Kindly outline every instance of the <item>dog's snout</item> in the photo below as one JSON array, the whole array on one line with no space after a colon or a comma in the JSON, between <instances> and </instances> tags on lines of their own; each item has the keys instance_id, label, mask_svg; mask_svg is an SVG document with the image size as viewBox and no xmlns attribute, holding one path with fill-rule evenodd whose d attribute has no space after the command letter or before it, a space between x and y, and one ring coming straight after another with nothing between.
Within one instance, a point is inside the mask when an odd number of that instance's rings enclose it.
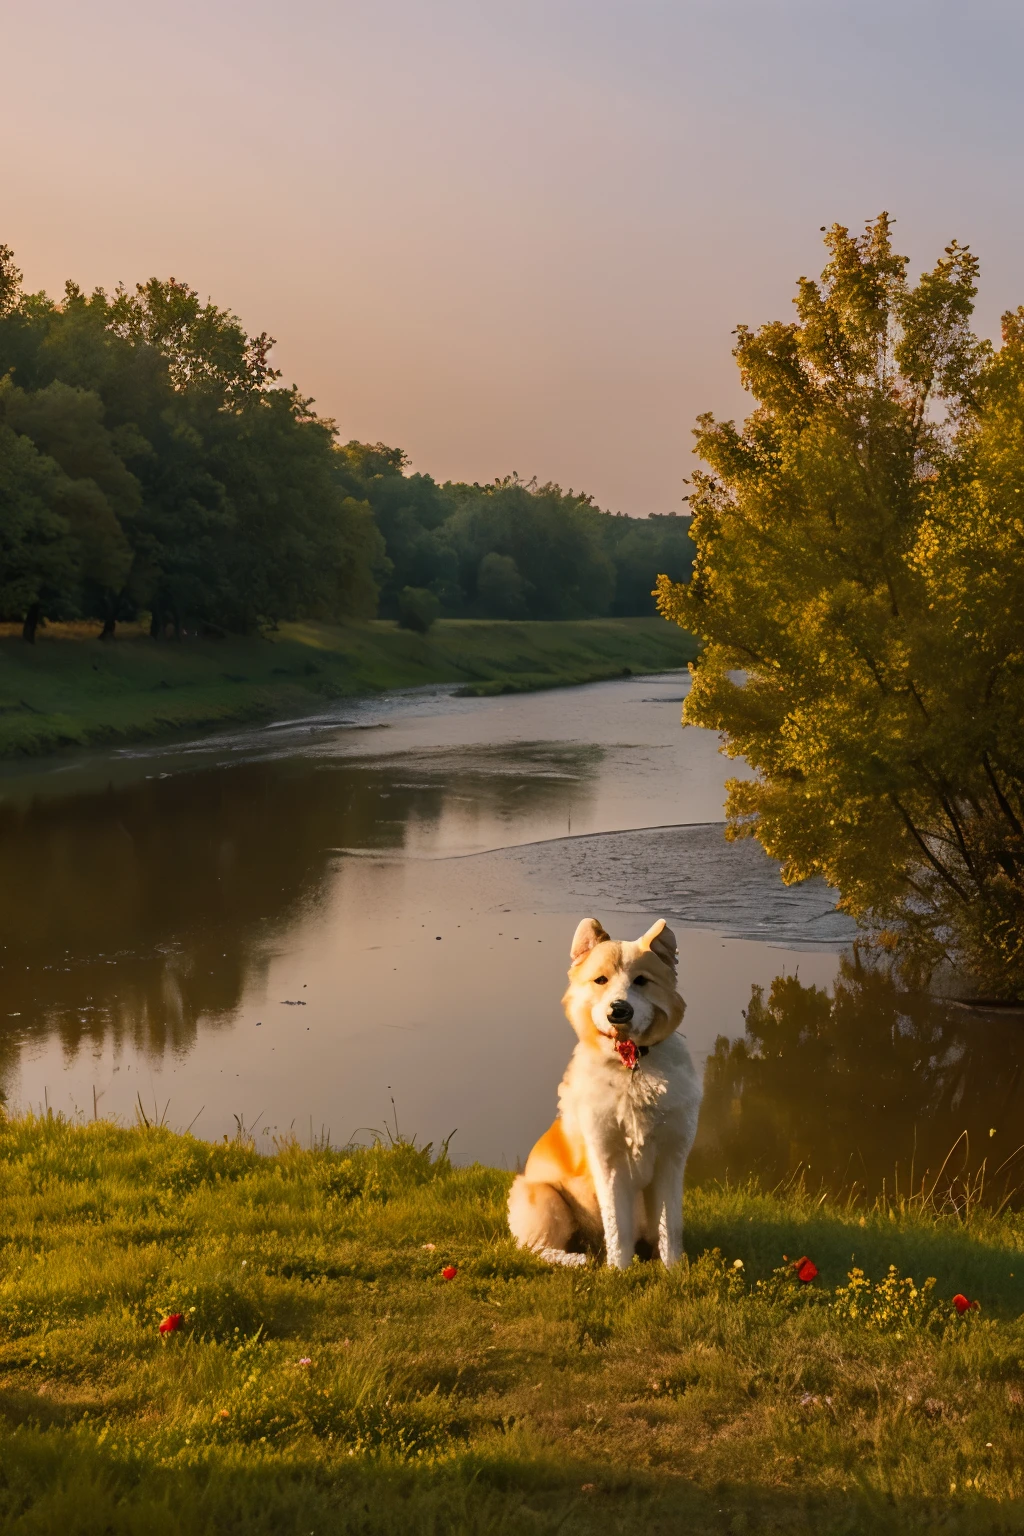
<instances>
[{"instance_id":1,"label":"dog's snout","mask_svg":"<svg viewBox=\"0 0 1024 1536\"><path fill-rule=\"evenodd\" d=\"M609 1021L615 1024L627 1023L632 1020L634 1011L632 1005L627 1001L618 998L611 1005L608 1012Z\"/></svg>"}]
</instances>

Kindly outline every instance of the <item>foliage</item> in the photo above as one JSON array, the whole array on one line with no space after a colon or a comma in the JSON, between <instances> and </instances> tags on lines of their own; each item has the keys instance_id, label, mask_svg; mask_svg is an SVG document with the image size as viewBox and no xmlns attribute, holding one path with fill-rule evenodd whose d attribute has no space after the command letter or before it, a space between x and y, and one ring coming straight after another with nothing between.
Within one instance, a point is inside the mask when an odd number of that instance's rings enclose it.
<instances>
[{"instance_id":1,"label":"foliage","mask_svg":"<svg viewBox=\"0 0 1024 1536\"><path fill-rule=\"evenodd\" d=\"M535 619L579 618L608 612L614 590L614 570L600 538L600 515L591 506L589 497L562 492L558 485L533 486L511 477L490 487L465 489L446 530L458 553L460 582L469 603L482 604L478 581L484 575L484 595L493 597L495 570L487 562L491 554L504 557L506 577L518 581L516 589L526 616Z\"/></svg>"},{"instance_id":2,"label":"foliage","mask_svg":"<svg viewBox=\"0 0 1024 1536\"><path fill-rule=\"evenodd\" d=\"M610 609L613 616L655 612L654 592L651 587L651 572L655 571L676 583L688 581L695 553L695 546L690 535L690 517L673 514L652 514L645 520L616 515L600 525L605 547L615 568L615 587Z\"/></svg>"},{"instance_id":3,"label":"foliage","mask_svg":"<svg viewBox=\"0 0 1024 1536\"><path fill-rule=\"evenodd\" d=\"M57 597L73 579L76 561L69 521L59 510L60 494L66 484L55 462L39 453L29 439L14 432L0 417L0 559L0 611L22 615L41 597Z\"/></svg>"},{"instance_id":4,"label":"foliage","mask_svg":"<svg viewBox=\"0 0 1024 1536\"><path fill-rule=\"evenodd\" d=\"M352 442L340 451L349 493L366 500L385 539L390 569L383 581L380 604L385 614L397 615L400 594L406 586L425 588L436 594L446 614L515 619L568 619L603 615L636 616L655 613L653 587L660 572L679 582L688 576L693 554L688 518L671 514L642 520L601 512L589 496L511 475L487 484L437 483L428 475L406 473L408 460L402 450Z\"/></svg>"},{"instance_id":5,"label":"foliage","mask_svg":"<svg viewBox=\"0 0 1024 1536\"><path fill-rule=\"evenodd\" d=\"M483 556L478 567L476 580L477 598L483 611L498 617L510 619L525 618L527 610L525 584L514 557L492 551Z\"/></svg>"},{"instance_id":6,"label":"foliage","mask_svg":"<svg viewBox=\"0 0 1024 1536\"><path fill-rule=\"evenodd\" d=\"M832 1211L806 1198L711 1187L687 1193L688 1265L671 1272L639 1262L626 1272L554 1270L512 1246L503 1217L510 1174L476 1166L462 1169L409 1142L339 1150L286 1144L266 1158L243 1140L214 1146L158 1128L26 1118L0 1123L0 1178L6 1238L0 1258L0 1364L4 1377L0 1519L9 1530L160 1532L320 1530L359 1533L652 1531L854 1531L1009 1530L1008 1513L1019 1506L1024 1428L1020 1374L1024 1288L1020 1217L979 1218L970 1231L938 1218ZM800 1286L781 1257L785 1249L814 1254L821 1279ZM982 1307L958 1318L951 1303L963 1289ZM184 1319L164 1338L157 1325L172 1311Z\"/></svg>"},{"instance_id":7,"label":"foliage","mask_svg":"<svg viewBox=\"0 0 1024 1536\"><path fill-rule=\"evenodd\" d=\"M372 507L374 519L386 545L387 565L382 571L381 606L386 615L397 617L399 594L407 587L429 588L451 612L460 611L462 603L456 555L439 531L452 510L448 497L429 475L406 473L408 461L403 450L352 441L337 450L340 472L349 494Z\"/></svg>"},{"instance_id":8,"label":"foliage","mask_svg":"<svg viewBox=\"0 0 1024 1536\"><path fill-rule=\"evenodd\" d=\"M0 616L20 618L33 609L50 618L99 617L110 634L117 620L151 611L154 635L189 625L248 632L285 618L367 616L376 612L377 574L384 569L383 543L366 502L348 495L334 445L334 430L295 389L280 388L268 358L272 338L247 336L237 319L174 278L87 296L70 282L60 303L24 293L9 248L2 247L0 265Z\"/></svg>"},{"instance_id":9,"label":"foliage","mask_svg":"<svg viewBox=\"0 0 1024 1536\"><path fill-rule=\"evenodd\" d=\"M739 328L735 357L756 406L742 428L702 416L695 449L710 469L697 473L691 503L698 554L690 586L659 582L660 610L706 641L683 719L723 732L729 754L745 756L757 777L729 784L729 836L756 835L790 883L820 874L841 893L840 904L919 969L948 962L985 996L1024 996L1024 673L1020 495L1024 480L1024 313L1005 318L1003 350L994 354L969 331L978 264L954 241L932 271L911 287L884 214L857 239L837 225L825 234L830 257L820 282L800 279L795 323Z\"/></svg>"},{"instance_id":10,"label":"foliage","mask_svg":"<svg viewBox=\"0 0 1024 1536\"><path fill-rule=\"evenodd\" d=\"M406 586L399 595L398 604L398 617L400 626L425 636L439 616L440 602L433 592L427 589Z\"/></svg>"}]
</instances>

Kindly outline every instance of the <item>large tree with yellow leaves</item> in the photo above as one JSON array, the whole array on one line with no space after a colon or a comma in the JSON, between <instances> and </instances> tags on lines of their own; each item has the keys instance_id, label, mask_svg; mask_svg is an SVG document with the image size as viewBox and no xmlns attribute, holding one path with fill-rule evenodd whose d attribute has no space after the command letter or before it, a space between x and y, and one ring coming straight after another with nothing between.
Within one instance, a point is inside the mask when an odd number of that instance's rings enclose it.
<instances>
[{"instance_id":1,"label":"large tree with yellow leaves","mask_svg":"<svg viewBox=\"0 0 1024 1536\"><path fill-rule=\"evenodd\" d=\"M690 497L698 555L689 585L659 581L660 611L705 640L683 721L721 731L727 753L747 759L756 778L729 782L728 836L756 835L790 883L820 874L840 891L840 904L919 969L946 960L963 973L978 996L1024 998L1024 309L1004 317L1002 347L995 351L970 330L977 271L974 255L953 242L933 270L912 287L883 213L859 238L837 225L825 233L830 258L820 280L800 279L794 322L739 329L735 355L755 408L741 428L705 415L698 423L696 451L704 464Z\"/></svg>"}]
</instances>

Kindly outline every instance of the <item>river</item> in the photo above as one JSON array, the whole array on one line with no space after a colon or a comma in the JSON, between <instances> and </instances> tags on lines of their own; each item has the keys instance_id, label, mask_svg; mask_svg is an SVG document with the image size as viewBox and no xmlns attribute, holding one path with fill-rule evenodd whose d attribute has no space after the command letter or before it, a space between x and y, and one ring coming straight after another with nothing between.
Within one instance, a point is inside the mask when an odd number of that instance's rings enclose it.
<instances>
[{"instance_id":1,"label":"river","mask_svg":"<svg viewBox=\"0 0 1024 1536\"><path fill-rule=\"evenodd\" d=\"M687 675L667 674L529 695L461 700L442 688L347 704L320 717L171 744L6 767L0 778L0 1080L8 1105L80 1116L148 1117L213 1138L250 1130L264 1147L285 1136L346 1142L389 1130L437 1143L450 1135L452 1158L516 1167L554 1112L556 1086L574 1041L560 1008L571 935L580 916L594 914L617 936L633 937L663 915L679 938L685 1036L707 1084L691 1175L776 1180L800 1171L813 1184L874 1189L933 1177L956 1138L967 1132L944 1176L987 1159L990 1190L1012 1188L1023 1099L1024 1030L1015 1018L976 1015L901 991L850 949L854 931L820 883L787 889L756 844L724 842L724 779L744 769L720 756L715 736L678 725Z\"/></svg>"}]
</instances>

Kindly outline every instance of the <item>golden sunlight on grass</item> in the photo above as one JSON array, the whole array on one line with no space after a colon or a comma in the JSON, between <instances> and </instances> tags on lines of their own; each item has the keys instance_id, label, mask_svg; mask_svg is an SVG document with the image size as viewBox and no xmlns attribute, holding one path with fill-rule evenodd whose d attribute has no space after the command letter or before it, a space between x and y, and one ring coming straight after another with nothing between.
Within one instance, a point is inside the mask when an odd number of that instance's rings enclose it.
<instances>
[{"instance_id":1,"label":"golden sunlight on grass","mask_svg":"<svg viewBox=\"0 0 1024 1536\"><path fill-rule=\"evenodd\" d=\"M23 1118L0 1126L0 1170L5 1242L0 1290L0 1402L3 1418L0 1530L478 1532L676 1530L884 1531L1006 1529L1023 1491L1024 1220L974 1209L966 1223L919 1208L830 1209L802 1194L713 1187L687 1192L687 1264L674 1273L637 1262L628 1272L552 1270L512 1247L503 1218L509 1175L479 1166L460 1169L408 1143L346 1151L288 1146L265 1158L243 1143L212 1145L162 1129ZM981 1304L960 1314L955 1295Z\"/></svg>"},{"instance_id":2,"label":"golden sunlight on grass","mask_svg":"<svg viewBox=\"0 0 1024 1536\"><path fill-rule=\"evenodd\" d=\"M37 754L63 747L150 738L278 716L297 717L321 712L331 700L394 688L451 683L477 694L529 691L685 666L696 654L696 642L657 617L543 622L440 620L425 637L386 621L332 625L310 622L285 624L268 636L154 642L136 626L124 625L114 642L99 642L96 625L54 624L41 631L34 647L23 644L13 625L0 626L0 757Z\"/></svg>"}]
</instances>

